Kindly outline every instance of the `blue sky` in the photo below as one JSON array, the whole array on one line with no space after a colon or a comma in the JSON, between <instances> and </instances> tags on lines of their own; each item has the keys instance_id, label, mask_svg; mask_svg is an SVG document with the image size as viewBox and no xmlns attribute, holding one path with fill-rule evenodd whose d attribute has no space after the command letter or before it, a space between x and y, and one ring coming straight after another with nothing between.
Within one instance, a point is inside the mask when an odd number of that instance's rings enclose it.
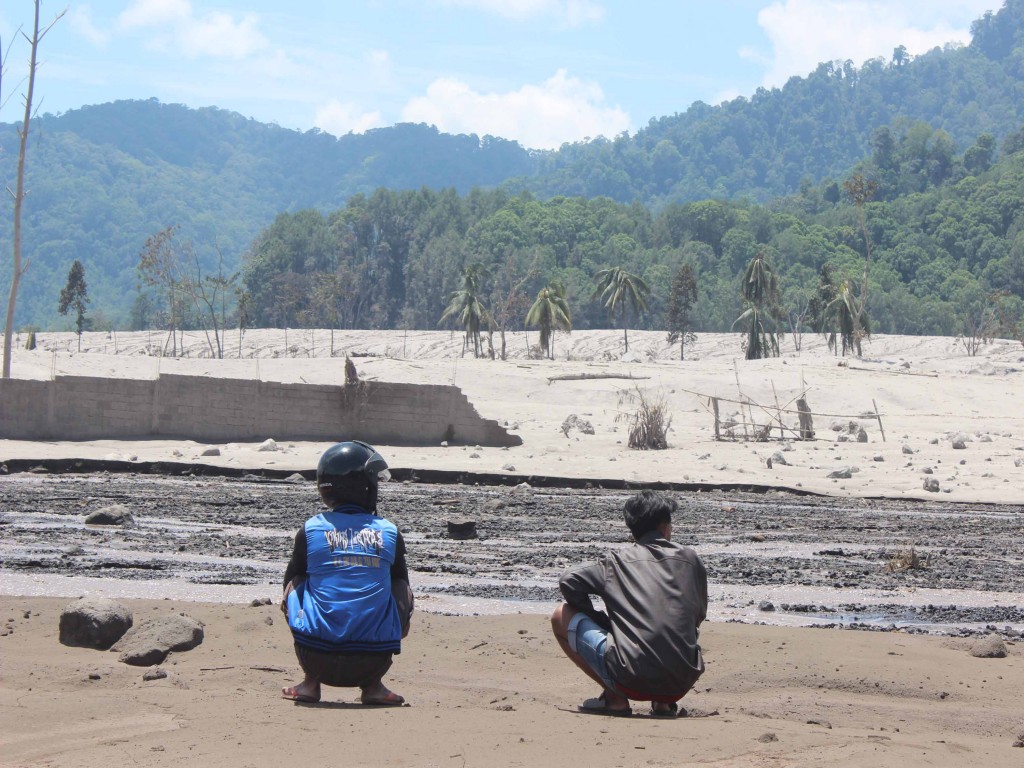
<instances>
[{"instance_id":1,"label":"blue sky","mask_svg":"<svg viewBox=\"0 0 1024 768\"><path fill-rule=\"evenodd\" d=\"M822 60L849 59L858 65L903 43L913 55L952 41L968 42L970 23L988 10L997 11L1003 0L304 0L94 0L86 2L43 0L44 24L66 7L68 11L43 41L35 96L42 112L57 112L120 99L156 99L195 107L216 106L300 131L316 127L337 135L406 122L434 123L442 132L487 134L514 139L531 148L555 148L564 142L637 131L652 118L682 112L697 99L713 104L807 74ZM0 122L20 121L28 48L15 31L31 26L32 0L4 0L0 8L0 36L6 61L0 99Z\"/></svg>"}]
</instances>

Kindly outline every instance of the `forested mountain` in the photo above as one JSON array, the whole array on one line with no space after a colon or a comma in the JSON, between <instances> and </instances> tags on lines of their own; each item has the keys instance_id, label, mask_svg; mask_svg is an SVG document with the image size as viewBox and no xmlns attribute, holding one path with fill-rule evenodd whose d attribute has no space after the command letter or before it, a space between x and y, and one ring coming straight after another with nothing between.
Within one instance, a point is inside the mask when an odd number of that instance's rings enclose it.
<instances>
[{"instance_id":1,"label":"forested mountain","mask_svg":"<svg viewBox=\"0 0 1024 768\"><path fill-rule=\"evenodd\" d=\"M691 266L698 282L694 329L727 331L740 313L740 276L751 259L761 253L779 277L783 327L800 321L809 328L824 273L837 285L848 278L859 287L870 241L869 315L874 332L950 334L974 330L996 293L1016 324L1024 307L1024 128L1006 138L1001 155L978 153L976 144L961 156L950 156L947 178L935 181L918 155L926 126L894 142L887 172L915 191L885 199L880 186L863 203L864 228L847 191L831 181L763 206L747 202L702 201L667 205L656 214L638 203L622 204L603 198L557 197L543 201L528 193L474 190L470 193L378 190L326 215L314 210L281 215L253 242L242 277L251 298L249 317L257 325L363 328L435 328L448 299L464 288L466 271L475 270L473 292L494 317L493 328L522 328L527 309L540 289L554 282L563 285L575 328L607 327L611 321L594 292L597 272L621 266L650 285L649 309L632 326L664 330L673 277L684 263ZM855 168L856 177L868 179L881 173L874 157Z\"/></svg>"},{"instance_id":2,"label":"forested mountain","mask_svg":"<svg viewBox=\"0 0 1024 768\"><path fill-rule=\"evenodd\" d=\"M27 169L23 248L32 265L24 277L17 322L50 325L56 321L56 297L73 260L83 263L94 306L124 324L136 283L136 264L146 238L172 224L194 243L205 264L213 265L218 249L231 269L236 269L251 239L281 211L342 206L351 195L385 186L397 188L450 187L465 191L477 186L495 186L510 176L533 173L533 157L514 142L488 137L446 135L429 126L407 124L339 138L316 131L302 133L260 123L214 108L195 110L150 100L112 103L33 119ZM15 125L0 125L0 179L14 179L19 139ZM9 201L0 220L0 248L10 254L11 221ZM9 276L3 275L0 287L7 287Z\"/></svg>"},{"instance_id":3,"label":"forested mountain","mask_svg":"<svg viewBox=\"0 0 1024 768\"><path fill-rule=\"evenodd\" d=\"M555 152L532 152L502 138L444 135L424 125L403 125L337 138L315 131L301 133L259 123L219 109L194 110L152 101L120 102L41 117L32 123L23 247L29 262L18 304L17 323L63 328L56 301L74 259L84 264L94 318L124 327L137 296L137 263L147 238L174 224L181 240L193 246L208 275L222 257L226 275L240 269L246 252L263 257L275 217L296 229L317 218L348 228L347 240L359 243L367 277L387 276L387 286L376 286L374 324L432 325L435 308L409 306L411 269L436 269L430 301L443 301L467 260L492 260L530 240L474 242L473 227L511 202L564 209L566 216L612 217L600 227L607 234L624 218L634 222L623 230L650 259L667 243L677 249L689 241L650 239L644 229L683 210L701 210L696 227L718 227L710 220L723 211L763 218L816 194L839 212L840 183L858 165L879 184L876 200L899 206L916 194L950 194L957 180L986 177L1000 147L1024 122L1024 0L1008 0L1001 10L976 21L970 46L939 48L914 59L898 48L889 61L823 63L807 77L714 107L697 102L682 114L655 119L637 134L568 145ZM16 126L0 124L0 179L12 180L17 157ZM566 280L581 285L593 270L613 259L588 253L576 263L554 261L552 267L582 270ZM1015 235L1008 229L994 236L1006 245L986 251L967 266L975 272L1004 257ZM444 256L427 268L403 257L427 243ZM582 253L572 226L563 245L554 231L543 236L556 251ZM365 211L373 205L391 206L402 227L389 227ZM10 253L11 216L0 215L0 253ZM432 208L438 199L462 220L455 224ZM707 242L716 260L724 257L723 244L714 236ZM136 323L148 314L143 301L136 304ZM754 232L755 243L772 245L765 232ZM954 248L947 251L956 264L968 258ZM437 219L428 226L418 217L427 210ZM710 327L719 327L731 310L723 310ZM601 323L600 316L583 316L583 323ZM258 322L281 322L263 312ZM675 204L714 200L683 209ZM9 275L0 279L5 300ZM948 317L933 329L950 328ZM418 240L403 240L413 229Z\"/></svg>"},{"instance_id":4,"label":"forested mountain","mask_svg":"<svg viewBox=\"0 0 1024 768\"><path fill-rule=\"evenodd\" d=\"M801 183L841 175L872 150L872 136L879 126L891 126L898 132L921 120L939 132L935 140L964 148L984 131L1000 138L1024 123L1024 0L1008 0L998 14L987 14L973 24L970 46L949 46L912 58L901 45L888 61L877 57L858 67L851 60L821 63L808 77L793 77L780 89L760 89L748 99L741 97L714 107L697 101L683 113L654 119L633 137L622 136L565 146L559 152L541 157L536 176L518 185L541 196L561 195L607 196L620 201L640 200L649 205L705 199L747 197L760 201L796 191Z\"/></svg>"}]
</instances>

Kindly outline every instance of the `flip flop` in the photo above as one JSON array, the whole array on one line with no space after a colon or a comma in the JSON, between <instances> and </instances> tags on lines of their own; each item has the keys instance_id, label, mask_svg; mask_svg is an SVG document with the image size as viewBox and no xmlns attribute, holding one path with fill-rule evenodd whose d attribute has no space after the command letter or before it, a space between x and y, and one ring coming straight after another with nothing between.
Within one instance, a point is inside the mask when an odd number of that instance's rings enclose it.
<instances>
[{"instance_id":1,"label":"flip flop","mask_svg":"<svg viewBox=\"0 0 1024 768\"><path fill-rule=\"evenodd\" d=\"M652 704L651 712L651 716L661 718L676 718L678 715L678 703L672 702L668 704L668 709L657 709Z\"/></svg>"},{"instance_id":2,"label":"flip flop","mask_svg":"<svg viewBox=\"0 0 1024 768\"><path fill-rule=\"evenodd\" d=\"M632 709L628 706L624 708L610 708L603 697L597 697L586 700L576 707L579 713L615 717L630 717L632 714Z\"/></svg>"},{"instance_id":3,"label":"flip flop","mask_svg":"<svg viewBox=\"0 0 1024 768\"><path fill-rule=\"evenodd\" d=\"M303 703L318 703L320 698L298 693L297 688L293 687L287 687L282 689L282 698L296 702Z\"/></svg>"},{"instance_id":4,"label":"flip flop","mask_svg":"<svg viewBox=\"0 0 1024 768\"><path fill-rule=\"evenodd\" d=\"M404 705L405 701L403 697L393 692L389 692L385 697L377 699L360 699L362 705L387 707L385 706L399 707Z\"/></svg>"}]
</instances>

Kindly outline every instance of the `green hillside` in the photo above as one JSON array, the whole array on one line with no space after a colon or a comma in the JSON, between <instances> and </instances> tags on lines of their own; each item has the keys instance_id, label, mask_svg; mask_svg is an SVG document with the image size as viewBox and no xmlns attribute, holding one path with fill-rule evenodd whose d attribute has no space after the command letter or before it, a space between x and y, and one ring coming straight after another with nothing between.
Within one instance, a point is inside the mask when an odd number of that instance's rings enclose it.
<instances>
[{"instance_id":1,"label":"green hillside","mask_svg":"<svg viewBox=\"0 0 1024 768\"><path fill-rule=\"evenodd\" d=\"M208 274L221 258L227 275L241 269L247 252L263 260L275 219L298 229L317 216L351 249L361 249L362 279L387 280L374 286L372 323L432 327L437 305L459 280L459 266L490 260L540 241L553 249L551 269L576 269L565 282L582 287L596 268L626 258L630 245L607 240L606 233L628 236L665 277L678 259L657 249L685 247L693 238L659 237L647 232L670 226L681 209L695 213L694 230L714 254L703 270L719 273L727 259L733 273L741 256L726 236L742 218L796 215L809 226L838 226L829 216L844 216L839 184L857 167L879 185L874 207L886 203L885 215L922 204L917 195L967 195L958 185L989 178L1002 146L1011 148L1024 119L1024 0L1010 0L974 24L971 45L934 50L915 58L898 48L888 60L824 63L807 77L794 77L781 89L761 90L718 106L695 103L685 113L655 119L637 134L562 146L558 152L529 152L510 140L441 134L430 126L402 125L339 138L266 125L220 109L191 110L153 100L98 105L58 115L44 115L32 124L24 224L24 256L31 261L19 297L16 326L68 327L69 320L57 314L57 298L74 259L84 265L93 316L100 326L143 321L150 311L139 301L137 263L146 239L170 225L194 249ZM925 230L915 245L903 241L921 227L912 217L900 225L912 229L879 238L915 253L899 276L912 296L922 262L937 272L964 267L993 289L1011 286L997 277L993 263L1002 263L1014 251L1015 204L1002 203L1001 221L983 217L978 227L989 233L947 237L945 229ZM478 243L474 228L505 205L503 201L563 209L569 221L542 235L500 232ZM622 247L626 256L583 254L576 217L611 217L599 223L603 248ZM0 124L0 177L8 183L14 176L18 143L15 125ZM721 328L732 310L724 286L706 322ZM0 216L0 254L10 254L10 200ZM920 331L950 329L950 318L902 324ZM778 246L771 239L780 233L749 224L755 244ZM964 212L938 202L930 220L956 217ZM0 260L0 289L5 304L9 279L9 257ZM436 199L458 212L456 223L433 210ZM431 267L417 262L427 244L438 252ZM432 287L424 294L413 279L417 269L434 270L418 279ZM796 261L809 267L821 254L802 254ZM393 214L365 211L376 206L392 206ZM280 322L260 309L257 322ZM583 323L606 322L584 310ZM294 273L323 269L315 260ZM855 236L839 240L856 250ZM439 221L424 223L425 210ZM275 310L279 316L294 314L288 308Z\"/></svg>"}]
</instances>

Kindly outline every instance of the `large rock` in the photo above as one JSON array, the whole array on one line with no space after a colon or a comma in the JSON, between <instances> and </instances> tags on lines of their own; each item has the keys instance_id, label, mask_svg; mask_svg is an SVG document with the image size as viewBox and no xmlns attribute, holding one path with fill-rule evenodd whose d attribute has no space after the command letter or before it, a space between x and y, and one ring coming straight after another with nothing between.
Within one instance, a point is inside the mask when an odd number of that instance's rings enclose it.
<instances>
[{"instance_id":1,"label":"large rock","mask_svg":"<svg viewBox=\"0 0 1024 768\"><path fill-rule=\"evenodd\" d=\"M1007 655L1007 650L1005 645L1000 637L996 635L989 635L977 641L971 646L970 651L971 656L978 658L1005 658Z\"/></svg>"},{"instance_id":2,"label":"large rock","mask_svg":"<svg viewBox=\"0 0 1024 768\"><path fill-rule=\"evenodd\" d=\"M115 504L104 507L89 514L85 519L85 523L91 525L132 525L134 521L132 514L125 505Z\"/></svg>"},{"instance_id":3,"label":"large rock","mask_svg":"<svg viewBox=\"0 0 1024 768\"><path fill-rule=\"evenodd\" d=\"M201 644L204 638L204 631L202 623L186 615L173 614L148 620L128 631L110 650L120 653L119 661L134 666L150 666L162 663L170 652L191 650Z\"/></svg>"},{"instance_id":4,"label":"large rock","mask_svg":"<svg viewBox=\"0 0 1024 768\"><path fill-rule=\"evenodd\" d=\"M63 608L59 621L59 642L63 645L107 650L113 645L132 627L133 621L132 613L122 605L113 600L101 598L83 598Z\"/></svg>"}]
</instances>

